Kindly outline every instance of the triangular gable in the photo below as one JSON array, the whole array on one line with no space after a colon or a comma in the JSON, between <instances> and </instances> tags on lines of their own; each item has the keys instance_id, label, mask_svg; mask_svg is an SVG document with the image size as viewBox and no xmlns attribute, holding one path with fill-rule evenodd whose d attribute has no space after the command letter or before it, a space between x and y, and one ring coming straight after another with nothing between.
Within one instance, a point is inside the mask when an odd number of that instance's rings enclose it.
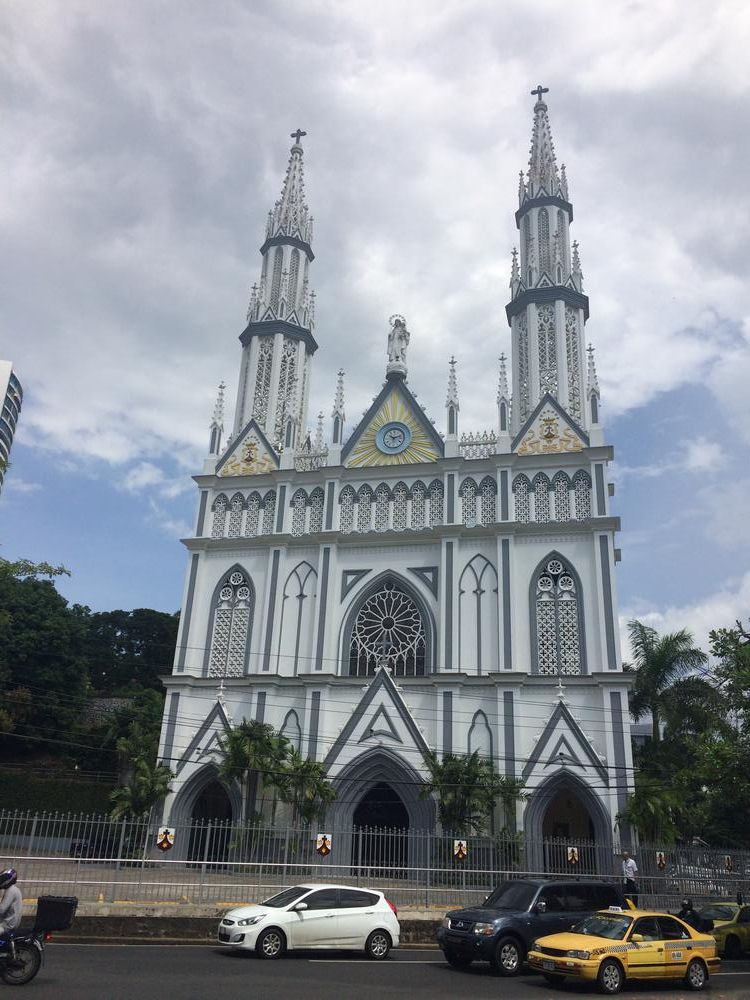
<instances>
[{"instance_id":1,"label":"triangular gable","mask_svg":"<svg viewBox=\"0 0 750 1000\"><path fill-rule=\"evenodd\" d=\"M178 762L175 771L178 776L181 771L188 763L200 761L209 756L218 756L220 752L218 741L231 727L226 711L221 703L217 701L198 730L194 735L184 753Z\"/></svg>"},{"instance_id":2,"label":"triangular gable","mask_svg":"<svg viewBox=\"0 0 750 1000\"><path fill-rule=\"evenodd\" d=\"M400 378L386 382L382 389L349 438L342 452L342 464L346 467L392 466L436 461L444 455L443 441L424 413L411 392ZM393 454L385 453L378 445L378 432L389 423L401 424L408 429L409 443L403 450Z\"/></svg>"},{"instance_id":3,"label":"triangular gable","mask_svg":"<svg viewBox=\"0 0 750 1000\"><path fill-rule=\"evenodd\" d=\"M437 599L438 593L438 567L407 567L407 570L423 582L430 590Z\"/></svg>"},{"instance_id":4,"label":"triangular gable","mask_svg":"<svg viewBox=\"0 0 750 1000\"><path fill-rule=\"evenodd\" d=\"M421 757L425 756L429 751L425 738L417 726L388 670L379 667L374 678L339 735L323 763L327 773L336 765L342 755L351 754L353 747L372 748L397 742L401 753L410 749L418 751Z\"/></svg>"},{"instance_id":5,"label":"triangular gable","mask_svg":"<svg viewBox=\"0 0 750 1000\"><path fill-rule=\"evenodd\" d=\"M256 475L276 470L279 466L279 457L269 442L259 425L252 419L235 439L217 465L216 474L221 477Z\"/></svg>"},{"instance_id":6,"label":"triangular gable","mask_svg":"<svg viewBox=\"0 0 750 1000\"><path fill-rule=\"evenodd\" d=\"M546 393L517 434L512 443L512 450L521 455L531 455L581 451L589 446L589 437L565 411L551 394Z\"/></svg>"},{"instance_id":7,"label":"triangular gable","mask_svg":"<svg viewBox=\"0 0 750 1000\"><path fill-rule=\"evenodd\" d=\"M341 595L342 602L352 589L362 578L372 571L371 569L362 569L358 570L345 570L342 572Z\"/></svg>"},{"instance_id":8,"label":"triangular gable","mask_svg":"<svg viewBox=\"0 0 750 1000\"><path fill-rule=\"evenodd\" d=\"M544 769L550 766L571 764L594 769L605 785L609 784L608 772L578 723L564 702L560 701L555 708L522 772L523 777L526 781L539 764ZM560 751L565 755L565 759L560 759Z\"/></svg>"}]
</instances>

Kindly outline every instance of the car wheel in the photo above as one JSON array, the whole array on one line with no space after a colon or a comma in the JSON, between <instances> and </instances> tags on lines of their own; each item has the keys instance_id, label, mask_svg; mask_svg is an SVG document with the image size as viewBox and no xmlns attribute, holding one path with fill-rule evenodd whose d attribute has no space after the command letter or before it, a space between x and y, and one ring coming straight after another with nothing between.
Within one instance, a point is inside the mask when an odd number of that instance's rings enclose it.
<instances>
[{"instance_id":1,"label":"car wheel","mask_svg":"<svg viewBox=\"0 0 750 1000\"><path fill-rule=\"evenodd\" d=\"M472 962L472 958L448 949L449 950L444 950L444 956L449 965L457 969L467 969Z\"/></svg>"},{"instance_id":2,"label":"car wheel","mask_svg":"<svg viewBox=\"0 0 750 1000\"><path fill-rule=\"evenodd\" d=\"M705 964L699 959L692 959L688 965L685 978L685 982L688 988L693 991L700 991L704 989L708 980L708 974Z\"/></svg>"},{"instance_id":3,"label":"car wheel","mask_svg":"<svg viewBox=\"0 0 750 1000\"><path fill-rule=\"evenodd\" d=\"M523 948L517 939L507 936L500 938L495 947L493 962L494 969L502 976L507 977L518 975L525 956Z\"/></svg>"},{"instance_id":4,"label":"car wheel","mask_svg":"<svg viewBox=\"0 0 750 1000\"><path fill-rule=\"evenodd\" d=\"M742 958L742 950L739 939L733 935L727 938L725 945L725 959L734 960Z\"/></svg>"},{"instance_id":5,"label":"car wheel","mask_svg":"<svg viewBox=\"0 0 750 1000\"><path fill-rule=\"evenodd\" d=\"M375 930L368 936L365 946L365 952L368 958L379 961L386 959L391 948L391 940L390 936L386 931L380 930Z\"/></svg>"},{"instance_id":6,"label":"car wheel","mask_svg":"<svg viewBox=\"0 0 750 1000\"><path fill-rule=\"evenodd\" d=\"M272 960L277 959L282 956L286 948L286 940L283 932L275 928L267 928L258 938L256 944L256 951L259 957L268 960Z\"/></svg>"},{"instance_id":7,"label":"car wheel","mask_svg":"<svg viewBox=\"0 0 750 1000\"><path fill-rule=\"evenodd\" d=\"M625 978L623 969L619 962L613 959L606 959L601 965L598 972L597 981L600 991L607 995L614 995L620 993L624 985Z\"/></svg>"}]
</instances>

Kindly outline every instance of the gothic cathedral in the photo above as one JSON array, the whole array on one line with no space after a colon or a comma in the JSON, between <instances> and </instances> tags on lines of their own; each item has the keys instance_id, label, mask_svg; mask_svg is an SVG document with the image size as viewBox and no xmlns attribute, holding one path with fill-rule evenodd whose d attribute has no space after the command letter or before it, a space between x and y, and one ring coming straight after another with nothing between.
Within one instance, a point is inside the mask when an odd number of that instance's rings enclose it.
<instances>
[{"instance_id":1,"label":"gothic cathedral","mask_svg":"<svg viewBox=\"0 0 750 1000\"><path fill-rule=\"evenodd\" d=\"M381 825L433 832L437 826L435 802L420 795L428 749L441 754L480 751L502 774L524 780L528 796L513 816L496 815L494 824L524 831L534 864L536 845L549 836L610 846L632 782L627 676L622 671L616 613L615 536L620 520L611 514L608 464L614 457L601 425L599 384L584 330L589 314L577 244L569 238L573 214L564 167L556 162L543 88L536 89L529 169L520 179L516 218L521 250L513 252L507 319L511 333L510 381L501 356L492 431L459 434L459 394L454 361L449 364L444 434L439 434L417 400L408 377L409 328L403 316L391 316L385 380L361 421L347 429L343 370L338 372L328 441L321 417L313 434L307 431L309 390L317 344L311 276L313 221L305 204L302 135L296 132L280 198L267 217L259 282L253 286L244 332L232 434L223 444L223 388L212 421L209 454L199 475L196 533L184 542L189 552L178 645L165 705L160 754L176 774L163 819L172 826L203 818L240 819L240 790L219 780L217 740L242 718L269 722L305 756L322 762L338 794L326 817L326 829L346 830L375 815Z\"/></svg>"}]
</instances>

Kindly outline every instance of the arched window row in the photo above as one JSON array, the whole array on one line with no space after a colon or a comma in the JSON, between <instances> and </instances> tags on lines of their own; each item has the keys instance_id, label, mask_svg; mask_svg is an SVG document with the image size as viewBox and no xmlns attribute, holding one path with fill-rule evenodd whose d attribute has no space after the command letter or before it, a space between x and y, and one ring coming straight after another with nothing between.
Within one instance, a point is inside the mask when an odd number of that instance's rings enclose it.
<instances>
[{"instance_id":1,"label":"arched window row","mask_svg":"<svg viewBox=\"0 0 750 1000\"><path fill-rule=\"evenodd\" d=\"M591 490L591 478L585 470L579 470L571 477L563 471L556 472L551 478L541 472L536 474L532 480L522 474L515 477L512 486L514 498L515 520L524 523L532 522L543 523L553 521L558 522L589 519L592 515Z\"/></svg>"},{"instance_id":2,"label":"arched window row","mask_svg":"<svg viewBox=\"0 0 750 1000\"><path fill-rule=\"evenodd\" d=\"M382 482L375 486L364 484L355 490L353 486L345 486L339 494L339 530L344 533L414 529L418 530L444 524L444 488L442 480L435 480L429 483L419 480L409 485L401 481L392 486Z\"/></svg>"},{"instance_id":3,"label":"arched window row","mask_svg":"<svg viewBox=\"0 0 750 1000\"><path fill-rule=\"evenodd\" d=\"M471 527L481 524L486 526L495 523L497 519L497 482L492 476L487 476L478 483L473 478L468 477L463 480L459 489L459 495L461 499L462 521L466 526Z\"/></svg>"},{"instance_id":4,"label":"arched window row","mask_svg":"<svg viewBox=\"0 0 750 1000\"><path fill-rule=\"evenodd\" d=\"M276 491L268 490L262 495L256 490L246 496L240 492L233 494L230 500L225 493L218 494L211 507L212 513L211 538L225 538L253 537L273 533L275 524L276 504Z\"/></svg>"}]
</instances>

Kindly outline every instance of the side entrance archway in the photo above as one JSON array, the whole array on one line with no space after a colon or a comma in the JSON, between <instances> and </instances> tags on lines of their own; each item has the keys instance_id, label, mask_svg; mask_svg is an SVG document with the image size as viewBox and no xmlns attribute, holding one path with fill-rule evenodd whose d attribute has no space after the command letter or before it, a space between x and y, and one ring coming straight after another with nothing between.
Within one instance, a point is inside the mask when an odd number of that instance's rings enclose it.
<instances>
[{"instance_id":1,"label":"side entrance archway","mask_svg":"<svg viewBox=\"0 0 750 1000\"><path fill-rule=\"evenodd\" d=\"M551 776L532 794L524 812L524 826L527 844L528 869L538 872L612 874L612 832L610 818L598 796L578 777L563 770ZM569 857L569 848L576 848L573 862Z\"/></svg>"}]
</instances>

